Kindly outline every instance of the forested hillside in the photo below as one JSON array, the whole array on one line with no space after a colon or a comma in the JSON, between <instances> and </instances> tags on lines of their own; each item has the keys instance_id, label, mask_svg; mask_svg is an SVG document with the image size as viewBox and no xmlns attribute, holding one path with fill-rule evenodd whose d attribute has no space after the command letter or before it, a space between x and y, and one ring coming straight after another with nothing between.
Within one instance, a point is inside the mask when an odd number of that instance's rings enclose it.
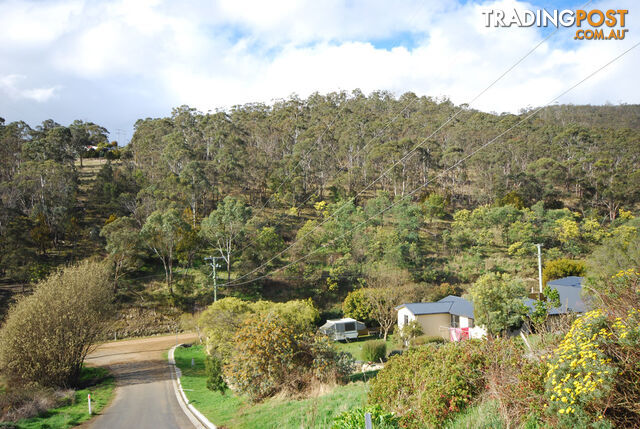
<instances>
[{"instance_id":1,"label":"forested hillside","mask_svg":"<svg viewBox=\"0 0 640 429\"><path fill-rule=\"evenodd\" d=\"M511 130L527 113L494 115L408 93L397 98L383 91L366 96L358 91L280 100L271 105L249 104L218 112L202 113L183 105L173 110L171 117L137 120L131 143L113 151L105 129L79 120L66 127L49 120L34 128L22 122L0 123L0 221L1 277L4 285L32 284L69 259L110 258L114 287L123 306L147 305L150 301L191 312L212 301L211 268L202 257L218 256L220 294L279 300L311 296L321 308L330 312L358 284L384 282L411 287L406 296L422 299L462 290L486 271L517 273L526 279L536 274L534 243L544 243L545 258L582 257L609 235L624 234L632 225L640 194L640 106L552 106ZM10 300L5 288L0 315ZM100 157L87 165L86 157Z\"/></svg>"}]
</instances>

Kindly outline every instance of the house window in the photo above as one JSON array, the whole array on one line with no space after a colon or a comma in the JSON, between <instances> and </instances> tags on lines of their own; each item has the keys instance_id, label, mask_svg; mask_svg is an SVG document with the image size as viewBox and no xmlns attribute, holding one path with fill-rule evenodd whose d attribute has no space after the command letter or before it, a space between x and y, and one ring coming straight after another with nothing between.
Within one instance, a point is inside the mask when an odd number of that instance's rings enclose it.
<instances>
[{"instance_id":1,"label":"house window","mask_svg":"<svg viewBox=\"0 0 640 429\"><path fill-rule=\"evenodd\" d=\"M409 316L405 314L404 317L404 321L403 325L407 325L409 322Z\"/></svg>"},{"instance_id":2,"label":"house window","mask_svg":"<svg viewBox=\"0 0 640 429\"><path fill-rule=\"evenodd\" d=\"M455 328L459 328L460 324L459 317L458 315L451 314L451 327Z\"/></svg>"},{"instance_id":3,"label":"house window","mask_svg":"<svg viewBox=\"0 0 640 429\"><path fill-rule=\"evenodd\" d=\"M474 328L475 324L474 326L474 319L470 318L468 320L468 327L470 328Z\"/></svg>"}]
</instances>

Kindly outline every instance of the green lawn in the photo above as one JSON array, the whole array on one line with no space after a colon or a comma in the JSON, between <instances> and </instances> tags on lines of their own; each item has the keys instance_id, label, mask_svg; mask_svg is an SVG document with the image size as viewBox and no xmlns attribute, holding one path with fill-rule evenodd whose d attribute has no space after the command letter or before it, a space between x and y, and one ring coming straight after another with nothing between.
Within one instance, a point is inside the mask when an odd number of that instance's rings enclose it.
<instances>
[{"instance_id":1,"label":"green lawn","mask_svg":"<svg viewBox=\"0 0 640 429\"><path fill-rule=\"evenodd\" d=\"M204 352L202 346L194 346L189 348L177 348L175 355L176 363L182 371L181 381L186 394L193 405L218 427L263 429L270 428L321 428L330 427L333 417L342 412L365 403L367 386L362 382L355 382L336 387L330 392L318 397L302 400L294 400L273 398L259 404L252 404L246 398L235 396L229 389L225 395L207 390L204 372ZM191 358L194 358L195 366L191 368Z\"/></svg>"},{"instance_id":2,"label":"green lawn","mask_svg":"<svg viewBox=\"0 0 640 429\"><path fill-rule=\"evenodd\" d=\"M28 419L24 419L17 422L16 426L21 429L39 429L43 428L54 429L70 428L79 424L89 419L87 396L90 392L92 399L92 411L97 414L109 403L115 386L113 377L109 375L106 369L100 368L84 368L81 382L95 379L99 381L94 385L88 388L76 391L74 403L66 406L50 410L44 415Z\"/></svg>"},{"instance_id":3,"label":"green lawn","mask_svg":"<svg viewBox=\"0 0 640 429\"><path fill-rule=\"evenodd\" d=\"M367 336L363 336L353 340L349 340L349 342L340 342L338 341L334 343L339 351L349 352L356 360L362 360L362 347L366 342L375 341L381 339L376 335L369 335ZM395 343L393 335L389 335L386 342L387 348L387 355L393 350L401 350L401 347Z\"/></svg>"}]
</instances>

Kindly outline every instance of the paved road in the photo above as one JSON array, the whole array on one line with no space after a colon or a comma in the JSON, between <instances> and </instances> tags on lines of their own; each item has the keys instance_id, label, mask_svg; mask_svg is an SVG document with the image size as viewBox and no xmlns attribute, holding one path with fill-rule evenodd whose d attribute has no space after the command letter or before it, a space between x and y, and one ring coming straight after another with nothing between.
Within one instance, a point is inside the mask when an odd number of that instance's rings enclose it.
<instances>
[{"instance_id":1,"label":"paved road","mask_svg":"<svg viewBox=\"0 0 640 429\"><path fill-rule=\"evenodd\" d=\"M114 429L118 428L155 429L190 429L194 428L178 404L172 385L170 369L162 354L176 343L176 335L107 343L100 346L86 358L86 364L93 366L107 366L116 377L115 397L112 403L87 426L92 429ZM193 334L178 335L178 342L192 342L197 337Z\"/></svg>"}]
</instances>

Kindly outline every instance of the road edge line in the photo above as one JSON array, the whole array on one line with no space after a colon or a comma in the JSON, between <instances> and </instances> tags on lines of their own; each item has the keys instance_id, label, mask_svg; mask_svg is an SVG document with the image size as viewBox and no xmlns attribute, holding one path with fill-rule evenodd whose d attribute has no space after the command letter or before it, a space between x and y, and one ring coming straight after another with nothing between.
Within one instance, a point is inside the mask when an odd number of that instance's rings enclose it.
<instances>
[{"instance_id":1,"label":"road edge line","mask_svg":"<svg viewBox=\"0 0 640 429\"><path fill-rule=\"evenodd\" d=\"M198 428L216 429L218 428L201 413L194 407L189 402L185 394L180 381L181 373L175 362L174 355L175 349L180 346L182 346L182 343L171 348L168 353L168 359L169 365L173 367L173 371L171 371L174 390L180 406L191 422Z\"/></svg>"}]
</instances>

